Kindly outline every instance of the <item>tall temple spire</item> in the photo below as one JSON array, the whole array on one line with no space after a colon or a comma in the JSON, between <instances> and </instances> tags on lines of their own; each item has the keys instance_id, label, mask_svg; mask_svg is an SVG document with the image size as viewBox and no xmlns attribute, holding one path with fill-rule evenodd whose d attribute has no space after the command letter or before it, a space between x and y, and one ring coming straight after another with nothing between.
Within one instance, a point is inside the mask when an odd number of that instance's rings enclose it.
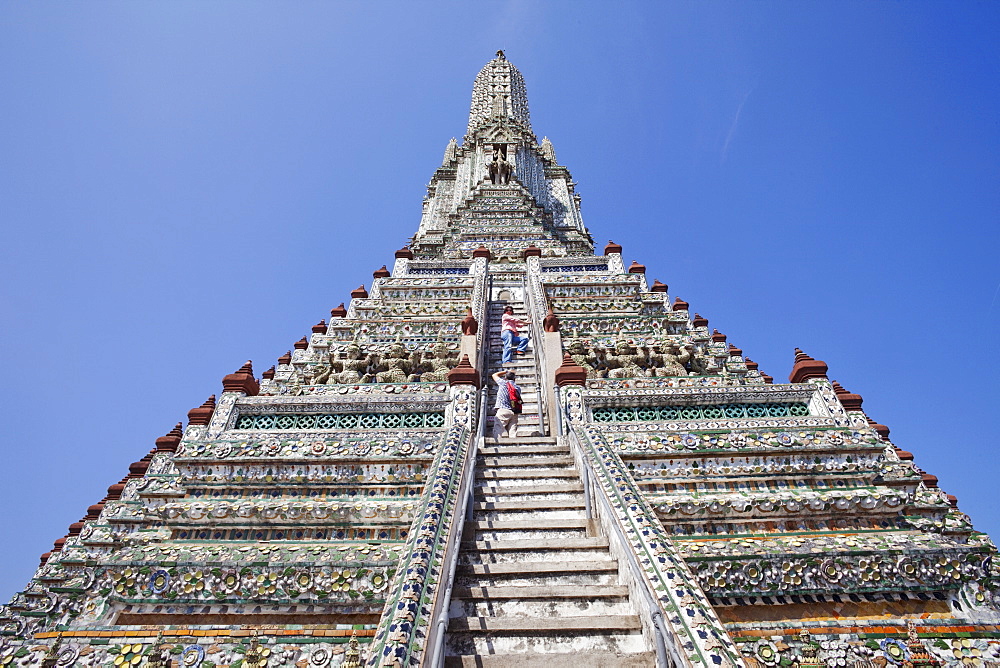
<instances>
[{"instance_id":1,"label":"tall temple spire","mask_svg":"<svg viewBox=\"0 0 1000 668\"><path fill-rule=\"evenodd\" d=\"M593 253L593 243L583 223L578 195L568 169L556 164L554 149L548 139L540 146L531 128L525 83L522 75L507 59L502 50L483 67L474 81L468 130L460 146L453 140L449 143L441 166L432 177L424 203L420 225L410 247L417 256L427 258L471 258L474 251L485 245L495 258L518 259L527 245L537 246L545 257L587 255Z\"/></svg>"},{"instance_id":2,"label":"tall temple spire","mask_svg":"<svg viewBox=\"0 0 1000 668\"><path fill-rule=\"evenodd\" d=\"M482 123L496 117L514 120L524 126L525 131L531 132L530 117L525 83L521 72L509 62L502 51L497 51L497 56L483 67L475 79L472 96L467 134L471 136Z\"/></svg>"},{"instance_id":3,"label":"tall temple spire","mask_svg":"<svg viewBox=\"0 0 1000 668\"><path fill-rule=\"evenodd\" d=\"M222 391L188 413L189 423L166 434L54 544L26 588L0 609L0 666L294 666L332 667L566 665L701 668L1000 665L1000 561L995 547L927 473L863 410L861 397L828 380L826 364L798 350L789 383L776 383L685 302L646 277L644 264L624 264L621 245L610 242L596 255L568 169L556 163L554 147L530 133L523 79L500 51L476 79L468 138L450 142L425 196L420 227L412 242L335 308L258 379L250 362L222 379ZM513 351L508 312L532 334Z\"/></svg>"}]
</instances>

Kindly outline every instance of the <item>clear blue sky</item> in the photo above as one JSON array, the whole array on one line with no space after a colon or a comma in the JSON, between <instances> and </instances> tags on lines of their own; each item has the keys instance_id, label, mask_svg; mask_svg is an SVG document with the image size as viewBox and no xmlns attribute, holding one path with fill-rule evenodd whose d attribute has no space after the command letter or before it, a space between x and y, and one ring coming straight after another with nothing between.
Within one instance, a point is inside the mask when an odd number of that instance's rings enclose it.
<instances>
[{"instance_id":1,"label":"clear blue sky","mask_svg":"<svg viewBox=\"0 0 1000 668\"><path fill-rule=\"evenodd\" d=\"M421 197L450 137L463 135L473 77L499 47L525 73L535 133L548 136L579 184L585 219L601 248L609 238L624 245L626 263L637 259L774 377L787 379L795 345L830 364L832 378L865 397L865 407L960 503L979 528L1000 536L1000 513L996 510L1000 289L997 252L1000 235L1000 4L993 2L687 2L267 3L219 2L0 3L0 240L4 416L0 599L23 587L43 553L165 432L248 358L262 372L398 249L417 228Z\"/></svg>"}]
</instances>

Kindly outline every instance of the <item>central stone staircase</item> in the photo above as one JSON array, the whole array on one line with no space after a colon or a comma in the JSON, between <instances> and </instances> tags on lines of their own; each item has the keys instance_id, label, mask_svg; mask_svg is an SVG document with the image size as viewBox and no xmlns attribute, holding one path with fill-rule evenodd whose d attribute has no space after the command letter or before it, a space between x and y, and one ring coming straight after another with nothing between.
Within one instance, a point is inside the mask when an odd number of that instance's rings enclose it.
<instances>
[{"instance_id":1,"label":"central stone staircase","mask_svg":"<svg viewBox=\"0 0 1000 668\"><path fill-rule=\"evenodd\" d=\"M455 576L446 641L445 666L545 666L549 668L591 666L624 667L655 666L655 658L629 596L628 588L619 580L619 568L597 523L587 518L583 484L568 446L555 438L537 435L542 428L537 366L533 352L516 363L517 380L525 396L525 413L536 412L534 422L523 419L516 438L488 439L478 455L471 520L466 522ZM491 306L491 320L498 324L490 333L499 341L499 317L505 303ZM495 354L493 369L501 368ZM514 302L516 315L524 310Z\"/></svg>"},{"instance_id":2,"label":"central stone staircase","mask_svg":"<svg viewBox=\"0 0 1000 668\"><path fill-rule=\"evenodd\" d=\"M502 369L514 371L516 376L515 382L521 390L523 405L523 411L518 420L517 436L545 433L545 427L542 418L538 365L534 338L535 328L520 332L522 336L527 333L531 338L526 354L512 356L512 362L506 365L501 365L502 355L502 343L500 338L502 313L505 307L509 305L514 308L514 317L526 322L528 318L523 302L498 300L490 303L488 312L489 360L491 373ZM497 386L489 380L487 436L493 433L493 408L496 398Z\"/></svg>"}]
</instances>

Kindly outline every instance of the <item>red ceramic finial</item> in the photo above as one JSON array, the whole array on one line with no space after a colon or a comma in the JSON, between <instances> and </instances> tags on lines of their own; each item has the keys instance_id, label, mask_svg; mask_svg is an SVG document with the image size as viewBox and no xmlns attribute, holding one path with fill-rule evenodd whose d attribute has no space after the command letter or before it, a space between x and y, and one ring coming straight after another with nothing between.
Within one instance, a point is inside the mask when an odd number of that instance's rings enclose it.
<instances>
[{"instance_id":1,"label":"red ceramic finial","mask_svg":"<svg viewBox=\"0 0 1000 668\"><path fill-rule=\"evenodd\" d=\"M885 425L876 422L870 418L867 418L867 421L870 427L884 440L888 440L890 432L890 429Z\"/></svg>"},{"instance_id":2,"label":"red ceramic finial","mask_svg":"<svg viewBox=\"0 0 1000 668\"><path fill-rule=\"evenodd\" d=\"M286 353L280 357L279 357L277 361L279 365L290 365L292 356L291 351L286 351Z\"/></svg>"},{"instance_id":3,"label":"red ceramic finial","mask_svg":"<svg viewBox=\"0 0 1000 668\"><path fill-rule=\"evenodd\" d=\"M273 380L276 372L276 368L273 364L269 369L262 373L262 379Z\"/></svg>"},{"instance_id":4,"label":"red ceramic finial","mask_svg":"<svg viewBox=\"0 0 1000 668\"><path fill-rule=\"evenodd\" d=\"M321 319L317 324L312 326L312 332L318 334L326 334L328 327L325 319Z\"/></svg>"},{"instance_id":5,"label":"red ceramic finial","mask_svg":"<svg viewBox=\"0 0 1000 668\"><path fill-rule=\"evenodd\" d=\"M658 280L655 280L650 288L650 292L662 293L666 293L668 290L668 286Z\"/></svg>"},{"instance_id":6,"label":"red ceramic finial","mask_svg":"<svg viewBox=\"0 0 1000 668\"><path fill-rule=\"evenodd\" d=\"M156 451L167 452L175 452L181 440L183 434L182 427L182 423L177 423L173 429L165 435L155 439L155 447ZM211 398L214 408L214 394Z\"/></svg>"},{"instance_id":7,"label":"red ceramic finial","mask_svg":"<svg viewBox=\"0 0 1000 668\"><path fill-rule=\"evenodd\" d=\"M568 352L564 354L561 366L556 369L555 376L555 382L558 386L573 385L585 386L587 377L586 370L577 364Z\"/></svg>"},{"instance_id":8,"label":"red ceramic finial","mask_svg":"<svg viewBox=\"0 0 1000 668\"><path fill-rule=\"evenodd\" d=\"M554 312L554 309L550 304L547 315L543 320L543 331L548 332L559 332L561 328L561 324L559 318Z\"/></svg>"},{"instance_id":9,"label":"red ceramic finial","mask_svg":"<svg viewBox=\"0 0 1000 668\"><path fill-rule=\"evenodd\" d=\"M790 383L802 383L815 378L826 378L828 367L825 362L813 358L806 354L801 349L795 348L795 362L789 377Z\"/></svg>"},{"instance_id":10,"label":"red ceramic finial","mask_svg":"<svg viewBox=\"0 0 1000 668\"><path fill-rule=\"evenodd\" d=\"M532 244L525 248L522 252L522 257L525 258L534 256L535 257L541 257L542 253L542 250L533 244Z\"/></svg>"},{"instance_id":11,"label":"red ceramic finial","mask_svg":"<svg viewBox=\"0 0 1000 668\"><path fill-rule=\"evenodd\" d=\"M472 385L478 388L480 384L479 374L471 364L467 353L461 359L457 366L450 370L447 375L447 379L450 386L461 385Z\"/></svg>"},{"instance_id":12,"label":"red ceramic finial","mask_svg":"<svg viewBox=\"0 0 1000 668\"><path fill-rule=\"evenodd\" d=\"M412 249L405 247L400 249L395 252L395 257L398 259L413 259L414 255Z\"/></svg>"},{"instance_id":13,"label":"red ceramic finial","mask_svg":"<svg viewBox=\"0 0 1000 668\"><path fill-rule=\"evenodd\" d=\"M363 284L354 290L350 293L352 299L363 299L368 297L369 294Z\"/></svg>"},{"instance_id":14,"label":"red ceramic finial","mask_svg":"<svg viewBox=\"0 0 1000 668\"><path fill-rule=\"evenodd\" d=\"M609 241L604 250L604 255L617 254L621 255L622 251L622 246L613 242L614 241Z\"/></svg>"},{"instance_id":15,"label":"red ceramic finial","mask_svg":"<svg viewBox=\"0 0 1000 668\"><path fill-rule=\"evenodd\" d=\"M714 329L710 339L714 342L724 342L727 340L727 336L719 332L718 329Z\"/></svg>"},{"instance_id":16,"label":"red ceramic finial","mask_svg":"<svg viewBox=\"0 0 1000 668\"><path fill-rule=\"evenodd\" d=\"M677 296L672 306L672 311L681 311L689 309L689 304Z\"/></svg>"},{"instance_id":17,"label":"red ceramic finial","mask_svg":"<svg viewBox=\"0 0 1000 668\"><path fill-rule=\"evenodd\" d=\"M636 261L633 261L630 265L628 269L628 273L639 274L645 274L646 268L644 265L640 264Z\"/></svg>"},{"instance_id":18,"label":"red ceramic finial","mask_svg":"<svg viewBox=\"0 0 1000 668\"><path fill-rule=\"evenodd\" d=\"M302 337L302 338L293 344L294 349L299 350L303 350L308 348L309 343L306 337Z\"/></svg>"},{"instance_id":19,"label":"red ceramic finial","mask_svg":"<svg viewBox=\"0 0 1000 668\"><path fill-rule=\"evenodd\" d=\"M337 307L331 310L331 318L344 318L347 314L347 310L344 303L342 303Z\"/></svg>"},{"instance_id":20,"label":"red ceramic finial","mask_svg":"<svg viewBox=\"0 0 1000 668\"><path fill-rule=\"evenodd\" d=\"M862 410L863 399L861 395L851 393L847 390L837 381L833 381L832 386L839 400L847 411L858 411Z\"/></svg>"},{"instance_id":21,"label":"red ceramic finial","mask_svg":"<svg viewBox=\"0 0 1000 668\"><path fill-rule=\"evenodd\" d=\"M226 375L223 379L223 392L241 392L249 396L256 396L259 392L259 386L253 374L252 364L249 360L235 373Z\"/></svg>"},{"instance_id":22,"label":"red ceramic finial","mask_svg":"<svg viewBox=\"0 0 1000 668\"><path fill-rule=\"evenodd\" d=\"M192 409L188 412L188 417L189 425L209 425L216 406L216 395L212 394L202 405Z\"/></svg>"},{"instance_id":23,"label":"red ceramic finial","mask_svg":"<svg viewBox=\"0 0 1000 668\"><path fill-rule=\"evenodd\" d=\"M708 319L701 316L697 312L692 320L692 327L697 328L704 327L708 327Z\"/></svg>"},{"instance_id":24,"label":"red ceramic finial","mask_svg":"<svg viewBox=\"0 0 1000 668\"><path fill-rule=\"evenodd\" d=\"M383 278L387 278L391 276L391 272L387 269L386 265L382 265L380 268L373 272L373 278L376 279Z\"/></svg>"},{"instance_id":25,"label":"red ceramic finial","mask_svg":"<svg viewBox=\"0 0 1000 668\"><path fill-rule=\"evenodd\" d=\"M474 316L471 308L467 308L466 316L460 323L462 334L467 336L472 335L476 335L478 332L478 322Z\"/></svg>"}]
</instances>

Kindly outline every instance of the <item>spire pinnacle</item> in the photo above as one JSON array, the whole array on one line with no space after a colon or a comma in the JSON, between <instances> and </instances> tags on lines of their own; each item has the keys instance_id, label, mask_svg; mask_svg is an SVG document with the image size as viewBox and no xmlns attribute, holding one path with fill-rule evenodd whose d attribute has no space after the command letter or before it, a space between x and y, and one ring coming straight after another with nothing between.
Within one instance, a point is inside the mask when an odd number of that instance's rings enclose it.
<instances>
[{"instance_id":1,"label":"spire pinnacle","mask_svg":"<svg viewBox=\"0 0 1000 668\"><path fill-rule=\"evenodd\" d=\"M531 132L530 119L526 90L523 75L507 60L503 51L499 50L496 57L487 63L479 73L474 82L467 135L471 136L481 124L497 117L514 121L523 126L526 131Z\"/></svg>"}]
</instances>

